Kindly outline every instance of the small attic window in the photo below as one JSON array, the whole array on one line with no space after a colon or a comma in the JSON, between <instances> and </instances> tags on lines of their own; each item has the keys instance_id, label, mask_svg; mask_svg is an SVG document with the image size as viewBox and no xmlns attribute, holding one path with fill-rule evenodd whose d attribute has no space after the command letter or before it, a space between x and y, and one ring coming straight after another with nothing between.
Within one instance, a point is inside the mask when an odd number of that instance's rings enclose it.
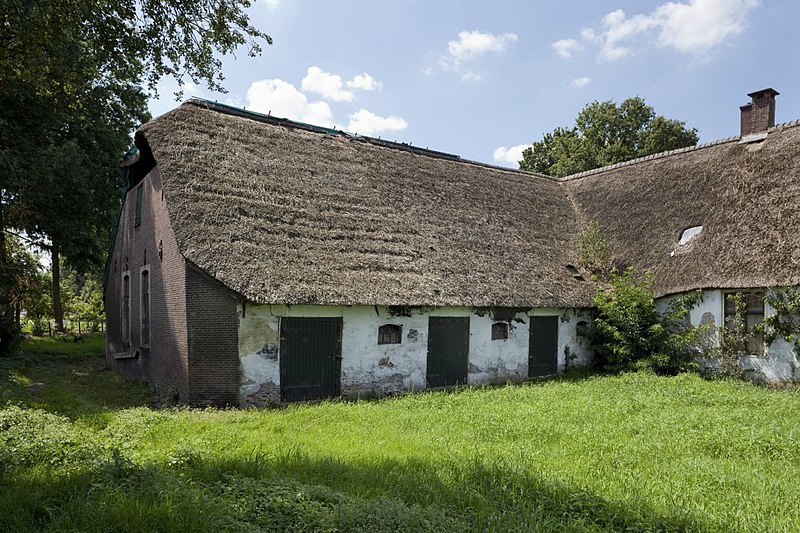
<instances>
[{"instance_id":1,"label":"small attic window","mask_svg":"<svg viewBox=\"0 0 800 533\"><path fill-rule=\"evenodd\" d=\"M496 322L492 324L491 333L491 340L499 340L508 339L509 327L508 323L502 322Z\"/></svg>"},{"instance_id":2,"label":"small attic window","mask_svg":"<svg viewBox=\"0 0 800 533\"><path fill-rule=\"evenodd\" d=\"M701 226L693 226L686 229L681 234L679 242L679 246L683 246L687 245L702 232L704 226L700 225Z\"/></svg>"},{"instance_id":3,"label":"small attic window","mask_svg":"<svg viewBox=\"0 0 800 533\"><path fill-rule=\"evenodd\" d=\"M378 344L397 344L401 343L402 329L401 325L390 324L386 324L379 327L378 332Z\"/></svg>"}]
</instances>

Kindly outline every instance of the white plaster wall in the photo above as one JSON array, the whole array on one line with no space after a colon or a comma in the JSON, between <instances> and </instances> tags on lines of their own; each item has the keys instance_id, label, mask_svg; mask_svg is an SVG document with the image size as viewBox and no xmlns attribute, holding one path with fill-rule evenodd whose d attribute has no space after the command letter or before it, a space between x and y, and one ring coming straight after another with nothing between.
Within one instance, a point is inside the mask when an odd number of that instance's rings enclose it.
<instances>
[{"instance_id":1,"label":"white plaster wall","mask_svg":"<svg viewBox=\"0 0 800 533\"><path fill-rule=\"evenodd\" d=\"M580 335L578 331L578 324L583 324L586 329L591 326L592 320L590 311L578 309L554 309L552 310L535 310L530 314L534 315L558 313L559 319L558 354L558 367L560 372L569 367L584 367L590 365L592 361L592 354L588 344L588 340Z\"/></svg>"},{"instance_id":2,"label":"white plaster wall","mask_svg":"<svg viewBox=\"0 0 800 533\"><path fill-rule=\"evenodd\" d=\"M412 309L409 316L392 316L386 306L315 306L247 305L243 308L239 304L239 349L241 364L240 403L244 405L276 403L280 400L279 347L280 317L341 317L343 322L341 381L342 393L349 396L383 395L426 388L428 316L470 317L470 328L468 384L526 380L528 370L529 314L559 316L558 369L588 364L592 360L585 341L576 337L576 325L582 320L588 322L589 318L581 310L541 309L518 313L509 321L509 338L504 340L491 340L491 326L494 322L489 313L475 314L471 308L451 307L428 309ZM385 324L396 324L402 327L402 343L378 345L378 328Z\"/></svg>"},{"instance_id":3,"label":"white plaster wall","mask_svg":"<svg viewBox=\"0 0 800 533\"><path fill-rule=\"evenodd\" d=\"M772 345L768 345L764 354L756 354L741 358L740 362L745 371L751 371L754 379L776 383L786 382L800 379L798 359L793 346L781 339L777 339ZM725 291L718 289L702 290L702 300L699 305L690 311L690 320L692 325L696 326L702 323L713 323L717 329L724 327L724 303L723 296ZM776 312L765 302L765 316L770 316ZM711 342L716 346L719 341L716 330L711 335ZM669 298L664 298L659 301L659 308L663 311ZM713 367L714 361L708 361Z\"/></svg>"}]
</instances>

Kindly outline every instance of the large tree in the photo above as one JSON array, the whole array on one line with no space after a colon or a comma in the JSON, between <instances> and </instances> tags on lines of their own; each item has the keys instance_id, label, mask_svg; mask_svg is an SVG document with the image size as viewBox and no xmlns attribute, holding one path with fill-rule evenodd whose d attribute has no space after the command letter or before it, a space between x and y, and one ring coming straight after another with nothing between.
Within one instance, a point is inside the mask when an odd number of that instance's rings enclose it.
<instances>
[{"instance_id":1,"label":"large tree","mask_svg":"<svg viewBox=\"0 0 800 533\"><path fill-rule=\"evenodd\" d=\"M542 139L523 151L523 159L519 163L521 169L560 177L660 152L694 145L698 142L697 129L686 128L684 122L659 115L638 96L624 100L619 106L614 101L594 102L587 104L578 115L573 128L558 128L551 133L545 134Z\"/></svg>"},{"instance_id":2,"label":"large tree","mask_svg":"<svg viewBox=\"0 0 800 533\"><path fill-rule=\"evenodd\" d=\"M249 55L259 54L261 42L271 43L270 37L252 26L246 13L250 0L0 0L0 221L0 229L18 228L50 249L53 257L53 307L59 327L62 317L58 298L60 256L80 269L101 263L121 184L116 166L120 156L131 143L130 134L135 126L148 118L147 99L162 76L174 77L181 86L185 79L222 91L221 55L237 52L240 47ZM4 289L0 295L0 321L9 316L10 294ZM0 267L7 261L4 239L0 239ZM0 279L0 288L9 286Z\"/></svg>"}]
</instances>

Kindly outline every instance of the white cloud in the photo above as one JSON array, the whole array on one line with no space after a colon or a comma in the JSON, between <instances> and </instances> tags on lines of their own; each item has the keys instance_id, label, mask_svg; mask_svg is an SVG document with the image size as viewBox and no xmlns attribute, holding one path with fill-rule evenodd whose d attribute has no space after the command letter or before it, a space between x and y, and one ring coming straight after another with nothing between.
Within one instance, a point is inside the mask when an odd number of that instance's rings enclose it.
<instances>
[{"instance_id":1,"label":"white cloud","mask_svg":"<svg viewBox=\"0 0 800 533\"><path fill-rule=\"evenodd\" d=\"M574 87L579 88L583 87L587 85L592 82L591 78L584 76L573 79L571 83Z\"/></svg>"},{"instance_id":2,"label":"white cloud","mask_svg":"<svg viewBox=\"0 0 800 533\"><path fill-rule=\"evenodd\" d=\"M468 71L463 72L461 76L461 79L467 81L480 81L483 77L479 74L478 74L471 70L466 70Z\"/></svg>"},{"instance_id":3,"label":"white cloud","mask_svg":"<svg viewBox=\"0 0 800 533\"><path fill-rule=\"evenodd\" d=\"M645 44L641 41L648 37L660 46L671 48L680 52L701 56L708 54L715 48L745 30L749 12L760 5L760 0L688 0L681 2L667 2L655 8L651 13L629 16L621 9L610 12L603 18L599 29L587 28L581 31L581 36L586 43L599 43L598 59L602 61L615 61L631 55ZM583 46L574 39L562 39L553 44L560 56L568 58Z\"/></svg>"},{"instance_id":4,"label":"white cloud","mask_svg":"<svg viewBox=\"0 0 800 533\"><path fill-rule=\"evenodd\" d=\"M273 11L277 10L282 4L282 0L262 0L264 6L265 4L268 9L268 10Z\"/></svg>"},{"instance_id":5,"label":"white cloud","mask_svg":"<svg viewBox=\"0 0 800 533\"><path fill-rule=\"evenodd\" d=\"M599 38L595 32L592 28L584 28L581 32L581 36L584 40L589 41L595 41Z\"/></svg>"},{"instance_id":6,"label":"white cloud","mask_svg":"<svg viewBox=\"0 0 800 533\"><path fill-rule=\"evenodd\" d=\"M458 39L448 42L447 53L438 60L442 69L461 72L463 64L487 53L500 53L505 51L509 45L517 41L519 37L513 33L494 34L477 31L463 31L458 34ZM480 75L468 70L461 77L465 80L475 80L480 79Z\"/></svg>"},{"instance_id":7,"label":"white cloud","mask_svg":"<svg viewBox=\"0 0 800 533\"><path fill-rule=\"evenodd\" d=\"M346 87L368 91L381 90L382 88L382 83L377 81L371 76L367 72L357 75L351 80L346 82Z\"/></svg>"},{"instance_id":8,"label":"white cloud","mask_svg":"<svg viewBox=\"0 0 800 533\"><path fill-rule=\"evenodd\" d=\"M655 14L661 21L661 32L659 36L659 44L672 47L682 52L703 53L720 44L728 38L742 33L745 28L749 11L759 5L759 0L692 0L687 4L669 2L657 8Z\"/></svg>"},{"instance_id":9,"label":"white cloud","mask_svg":"<svg viewBox=\"0 0 800 533\"><path fill-rule=\"evenodd\" d=\"M508 45L518 40L518 36L513 33L506 33L498 35L476 31L463 31L458 34L459 40L448 42L448 54L456 61L464 61L476 56L484 54L488 52L501 52L505 50Z\"/></svg>"},{"instance_id":10,"label":"white cloud","mask_svg":"<svg viewBox=\"0 0 800 533\"><path fill-rule=\"evenodd\" d=\"M408 126L406 121L399 117L392 116L386 117L382 117L364 109L362 109L348 116L350 120L347 130L351 132L363 135L374 135L377 133L385 131L396 131L404 129Z\"/></svg>"},{"instance_id":11,"label":"white cloud","mask_svg":"<svg viewBox=\"0 0 800 533\"><path fill-rule=\"evenodd\" d=\"M598 59L602 61L614 61L625 58L633 53L631 48L612 46L614 45L607 45L603 47L598 55Z\"/></svg>"},{"instance_id":12,"label":"white cloud","mask_svg":"<svg viewBox=\"0 0 800 533\"><path fill-rule=\"evenodd\" d=\"M618 44L627 40L632 37L657 26L657 22L652 16L638 15L628 18L623 10L619 9L606 15L603 19L603 44L599 56L601 60L611 61L623 58L631 54L633 49Z\"/></svg>"},{"instance_id":13,"label":"white cloud","mask_svg":"<svg viewBox=\"0 0 800 533\"><path fill-rule=\"evenodd\" d=\"M307 75L302 79L301 88L305 91L317 93L325 97L335 101L344 101L349 102L353 100L354 96L353 92L347 90L343 90L343 83L342 78L338 75L326 72L316 66L312 66L307 69Z\"/></svg>"},{"instance_id":14,"label":"white cloud","mask_svg":"<svg viewBox=\"0 0 800 533\"><path fill-rule=\"evenodd\" d=\"M306 96L292 84L279 79L267 79L253 82L247 90L248 109L264 113L270 113L276 116L327 127L332 126L334 122L333 114L329 105L321 101L309 102Z\"/></svg>"},{"instance_id":15,"label":"white cloud","mask_svg":"<svg viewBox=\"0 0 800 533\"><path fill-rule=\"evenodd\" d=\"M523 158L522 153L525 149L530 147L530 144L523 144L510 147L501 146L495 149L493 153L493 159L497 162L505 164L513 164L515 167L522 158Z\"/></svg>"},{"instance_id":16,"label":"white cloud","mask_svg":"<svg viewBox=\"0 0 800 533\"><path fill-rule=\"evenodd\" d=\"M573 53L579 52L583 50L583 46L577 41L573 39L562 39L551 44L555 49L559 56L565 59L568 59L572 57Z\"/></svg>"}]
</instances>

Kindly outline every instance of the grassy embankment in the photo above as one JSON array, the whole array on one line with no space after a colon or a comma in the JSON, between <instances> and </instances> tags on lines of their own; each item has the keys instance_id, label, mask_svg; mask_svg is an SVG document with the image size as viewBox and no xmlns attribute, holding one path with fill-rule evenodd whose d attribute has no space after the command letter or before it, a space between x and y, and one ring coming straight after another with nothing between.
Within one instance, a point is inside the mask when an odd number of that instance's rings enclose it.
<instances>
[{"instance_id":1,"label":"grassy embankment","mask_svg":"<svg viewBox=\"0 0 800 533\"><path fill-rule=\"evenodd\" d=\"M0 519L0 530L254 531L585 530L661 530L776 531L800 529L800 394L796 388L778 391L736 382L707 382L694 375L665 378L635 374L618 377L576 377L522 385L421 394L370 402L330 402L271 410L150 410L148 392L103 369L102 340L89 339L74 345L57 341L26 342L24 355L0 361Z\"/></svg>"}]
</instances>

